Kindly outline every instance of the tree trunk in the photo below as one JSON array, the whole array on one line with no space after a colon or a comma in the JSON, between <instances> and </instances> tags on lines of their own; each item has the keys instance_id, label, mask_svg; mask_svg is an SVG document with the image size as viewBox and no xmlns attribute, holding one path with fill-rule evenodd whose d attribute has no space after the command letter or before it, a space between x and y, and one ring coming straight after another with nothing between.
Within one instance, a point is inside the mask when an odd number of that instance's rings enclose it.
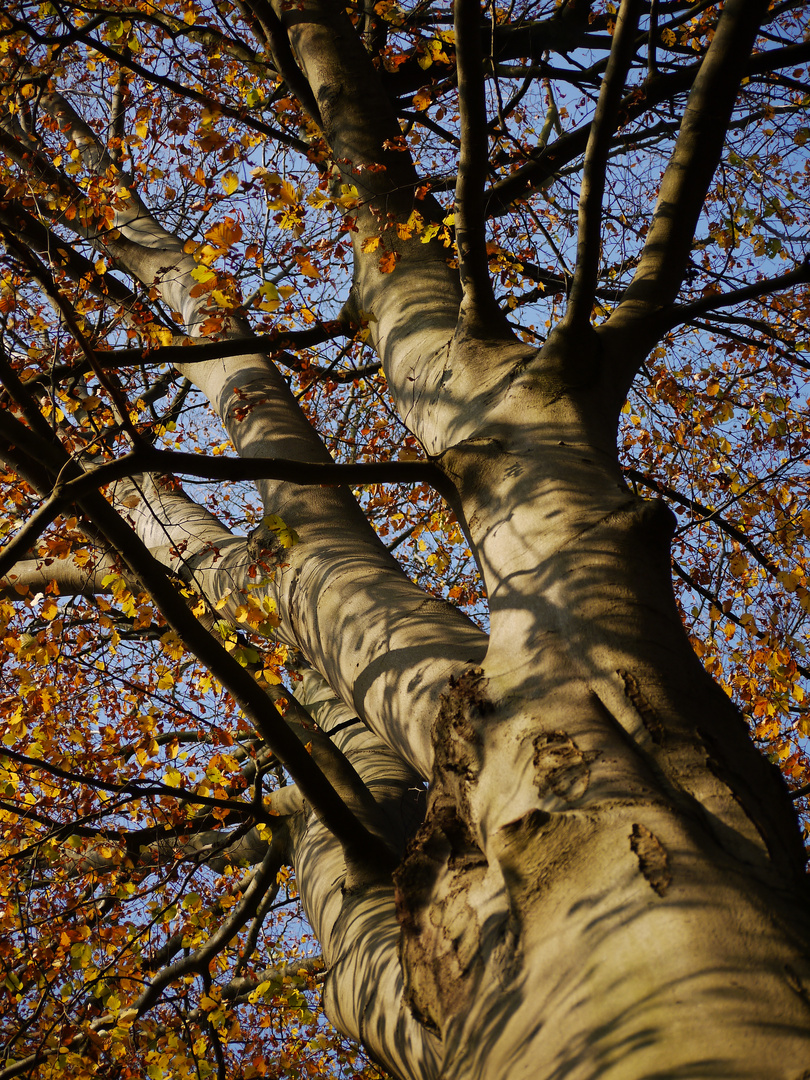
<instances>
[{"instance_id":1,"label":"tree trunk","mask_svg":"<svg viewBox=\"0 0 810 1080\"><path fill-rule=\"evenodd\" d=\"M781 775L753 749L740 715L695 660L673 601L668 564L670 514L663 506L640 501L620 483L614 451L590 421L598 393L544 389L546 357L514 383L522 421L509 441L483 432L444 453L444 465L457 482L489 592L493 627L486 658L449 681L433 723L434 760L427 816L396 875L396 889L344 896L339 909L305 885L303 898L335 969L326 999L331 1017L401 1077L597 1079L768 1077L799 1080L810 1063L810 964L802 925L807 902L803 848ZM404 1035L403 1001L435 1041ZM302 881L313 881L312 854L302 858ZM351 949L351 979L341 969L345 949ZM402 930L399 947L393 923L394 907Z\"/></svg>"},{"instance_id":2,"label":"tree trunk","mask_svg":"<svg viewBox=\"0 0 810 1080\"><path fill-rule=\"evenodd\" d=\"M804 851L783 780L752 746L742 719L694 658L673 600L669 562L671 515L662 504L642 502L622 482L616 451L617 373L626 363L627 335L556 332L542 351L458 333L437 352L436 339L446 332L446 302L420 313L421 334L404 334L400 315L413 287L412 273L382 281L375 269L360 299L380 312L374 327L398 407L458 491L458 508L486 584L492 621L489 641L447 604L426 600L382 549L349 497L340 492L260 481L264 510L281 515L302 537L261 585L279 613L281 637L299 648L371 730L347 728L335 741L371 787L385 774L381 804L389 807L400 840L402 791L430 779L428 813L394 879L339 888L348 874L341 846L318 820L298 830L296 861L302 897L330 970L325 998L331 1020L402 1079L492 1080L509 1075L565 1080L801 1079L810 1062L810 962L802 926L806 903ZM230 616L255 588L256 552L180 493L155 487L128 515L147 544ZM240 357L186 368L222 418L239 455L324 460L323 448L270 364L261 357ZM448 272L442 255L431 263L439 279Z\"/></svg>"},{"instance_id":3,"label":"tree trunk","mask_svg":"<svg viewBox=\"0 0 810 1080\"><path fill-rule=\"evenodd\" d=\"M538 351L506 337L503 322L466 320L470 297L443 244L395 235L390 225L409 220L420 180L375 67L344 8L319 0L273 8L331 155L334 175L359 189L350 227L355 258L352 306L365 313L398 415L458 495L454 504L487 588L491 621L489 638L460 612L417 589L383 547L348 490L259 480L261 504L299 534L301 543L281 552L267 535L239 538L181 492L154 480L122 481L112 497L143 545L233 622L250 597L276 616L279 638L300 651L308 665L298 696L365 783L378 805L368 827L400 860L396 872L354 859L316 813L297 815L292 840L303 905L324 951L327 1015L401 1080L808 1080L810 1076L810 960L805 853L784 780L753 747L743 720L692 653L673 599L669 556L672 522L668 509L635 496L623 483L615 444L617 416L630 381L662 330L649 313L672 303L685 273L684 236L691 241L714 165L688 123L665 180L645 268L609 324L590 328L588 205L576 295L589 295ZM331 458L277 370L264 356L249 354L178 367L209 400L240 456L327 463ZM194 290L195 261L134 195L128 210L119 212L104 251L198 333L206 303ZM756 35L754 5L728 0L728 42L713 47L689 109L705 120L719 155L743 61L724 68L723 56L749 55ZM117 171L68 102L49 91L40 102L100 176ZM381 274L375 247L384 221L397 270ZM222 337L251 337L249 326L228 315ZM445 212L428 198L418 204L438 226ZM724 79L731 85L722 116L712 102ZM82 574L65 561L64 582L72 589Z\"/></svg>"}]
</instances>

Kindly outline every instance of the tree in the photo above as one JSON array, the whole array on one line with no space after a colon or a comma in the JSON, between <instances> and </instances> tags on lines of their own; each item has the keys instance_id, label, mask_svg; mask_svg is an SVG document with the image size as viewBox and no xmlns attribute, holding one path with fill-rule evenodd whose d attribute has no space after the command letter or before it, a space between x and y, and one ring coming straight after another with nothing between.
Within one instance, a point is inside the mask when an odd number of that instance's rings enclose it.
<instances>
[{"instance_id":1,"label":"tree","mask_svg":"<svg viewBox=\"0 0 810 1080\"><path fill-rule=\"evenodd\" d=\"M796 0L556 2L511 5L255 0L16 1L3 13L0 232L3 247L0 448L7 543L0 554L7 667L2 765L4 969L1 1076L309 1075L351 1067L351 1054L310 1022L311 990L322 982L326 1016L393 1075L405 1078L807 1078L810 1059L810 996L804 843L795 807L807 791L804 625L807 616L808 438L802 320L807 310L807 7ZM291 869L321 954L297 951L280 928ZM262 1001L289 1016L283 1037L266 1023Z\"/></svg>"}]
</instances>

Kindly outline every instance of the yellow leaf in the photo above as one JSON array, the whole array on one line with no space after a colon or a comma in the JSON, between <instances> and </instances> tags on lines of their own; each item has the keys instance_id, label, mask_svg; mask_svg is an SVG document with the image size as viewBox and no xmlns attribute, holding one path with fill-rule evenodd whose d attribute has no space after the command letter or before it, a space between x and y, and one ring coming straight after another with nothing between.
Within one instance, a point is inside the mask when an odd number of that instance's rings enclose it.
<instances>
[{"instance_id":1,"label":"yellow leaf","mask_svg":"<svg viewBox=\"0 0 810 1080\"><path fill-rule=\"evenodd\" d=\"M181 787L182 775L177 769L171 766L164 772L163 779L164 783L171 787Z\"/></svg>"},{"instance_id":2,"label":"yellow leaf","mask_svg":"<svg viewBox=\"0 0 810 1080\"><path fill-rule=\"evenodd\" d=\"M232 310L238 306L238 302L223 292L222 290L214 289L212 295L215 302L218 306L227 310Z\"/></svg>"},{"instance_id":3,"label":"yellow leaf","mask_svg":"<svg viewBox=\"0 0 810 1080\"><path fill-rule=\"evenodd\" d=\"M305 257L299 261L299 268L304 275L316 279L320 279L321 276L319 270L314 266L309 258Z\"/></svg>"},{"instance_id":4,"label":"yellow leaf","mask_svg":"<svg viewBox=\"0 0 810 1080\"><path fill-rule=\"evenodd\" d=\"M267 311L274 311L280 304L279 291L272 282L266 281L262 285L258 291L257 298L262 297L258 303L259 309Z\"/></svg>"},{"instance_id":5,"label":"yellow leaf","mask_svg":"<svg viewBox=\"0 0 810 1080\"><path fill-rule=\"evenodd\" d=\"M221 182L226 194L231 196L239 187L239 178L231 170L222 177Z\"/></svg>"},{"instance_id":6,"label":"yellow leaf","mask_svg":"<svg viewBox=\"0 0 810 1080\"><path fill-rule=\"evenodd\" d=\"M431 97L429 88L422 88L414 95L413 100L414 108L418 111L425 111L429 106L431 102Z\"/></svg>"},{"instance_id":7,"label":"yellow leaf","mask_svg":"<svg viewBox=\"0 0 810 1080\"><path fill-rule=\"evenodd\" d=\"M198 265L191 273L191 277L200 282L203 283L207 282L216 277L216 273L208 267L203 265Z\"/></svg>"},{"instance_id":8,"label":"yellow leaf","mask_svg":"<svg viewBox=\"0 0 810 1080\"><path fill-rule=\"evenodd\" d=\"M362 245L362 253L369 253L374 251L380 246L381 239L378 235L373 237L370 237L365 240Z\"/></svg>"},{"instance_id":9,"label":"yellow leaf","mask_svg":"<svg viewBox=\"0 0 810 1080\"><path fill-rule=\"evenodd\" d=\"M288 527L282 519L277 515L266 515L263 519L263 523L266 528L274 534L278 542L285 548L289 548L298 543L300 539L296 531Z\"/></svg>"},{"instance_id":10,"label":"yellow leaf","mask_svg":"<svg viewBox=\"0 0 810 1080\"><path fill-rule=\"evenodd\" d=\"M355 208L359 201L359 194L358 190L354 185L348 184L341 184L340 188L341 194L337 201L342 206L349 209Z\"/></svg>"},{"instance_id":11,"label":"yellow leaf","mask_svg":"<svg viewBox=\"0 0 810 1080\"><path fill-rule=\"evenodd\" d=\"M99 258L94 264L94 268L97 274L102 275L106 272L107 267L104 258Z\"/></svg>"},{"instance_id":12,"label":"yellow leaf","mask_svg":"<svg viewBox=\"0 0 810 1080\"><path fill-rule=\"evenodd\" d=\"M58 606L53 598L48 598L43 605L40 614L45 620L50 621L55 618L59 611Z\"/></svg>"}]
</instances>

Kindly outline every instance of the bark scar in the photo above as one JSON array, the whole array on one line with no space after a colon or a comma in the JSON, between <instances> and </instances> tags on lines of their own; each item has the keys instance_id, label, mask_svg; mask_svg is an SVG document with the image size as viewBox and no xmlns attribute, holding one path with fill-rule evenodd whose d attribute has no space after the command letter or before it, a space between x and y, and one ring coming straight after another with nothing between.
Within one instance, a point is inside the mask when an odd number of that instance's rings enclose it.
<instances>
[{"instance_id":1,"label":"bark scar","mask_svg":"<svg viewBox=\"0 0 810 1080\"><path fill-rule=\"evenodd\" d=\"M569 803L578 800L584 795L589 783L590 773L585 756L570 737L562 732L553 732L537 736L534 741L534 752L533 763L536 783L541 796L550 790L559 797Z\"/></svg>"},{"instance_id":2,"label":"bark scar","mask_svg":"<svg viewBox=\"0 0 810 1080\"><path fill-rule=\"evenodd\" d=\"M632 673L618 668L617 673L623 681L625 695L636 710L655 744L660 745L664 742L665 732L657 713L641 691L638 681Z\"/></svg>"},{"instance_id":3,"label":"bark scar","mask_svg":"<svg viewBox=\"0 0 810 1080\"><path fill-rule=\"evenodd\" d=\"M672 880L667 853L657 837L644 825L633 823L629 844L638 859L640 868L643 875L655 892L660 896L664 896Z\"/></svg>"}]
</instances>

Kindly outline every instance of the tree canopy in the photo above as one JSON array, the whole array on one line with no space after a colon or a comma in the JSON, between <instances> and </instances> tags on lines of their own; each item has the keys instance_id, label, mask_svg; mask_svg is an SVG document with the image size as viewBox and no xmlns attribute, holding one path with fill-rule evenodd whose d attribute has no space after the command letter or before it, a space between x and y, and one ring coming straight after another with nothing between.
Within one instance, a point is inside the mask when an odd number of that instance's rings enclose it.
<instances>
[{"instance_id":1,"label":"tree canopy","mask_svg":"<svg viewBox=\"0 0 810 1080\"><path fill-rule=\"evenodd\" d=\"M807 627L810 616L810 505L807 316L810 293L810 10L803 1L519 0L504 7L465 0L98 0L12 0L0 15L0 621L4 645L0 763L0 1077L133 1077L498 1076L483 1057L465 1058L480 997L527 1048L538 1035L519 981L540 970L541 922L560 906L526 883L563 880L586 903L585 835L614 828L642 881L632 903L660 912L677 890L683 849L663 821L682 822L709 866L737 860L764 891L803 896L802 814L810 788ZM544 1051L536 1076L614 1076L613 1018ZM810 978L781 958L794 998L805 1011ZM633 1045L622 1079L651 1074L643 1040ZM801 1055L789 1042L783 1075L795 1080Z\"/></svg>"}]
</instances>

